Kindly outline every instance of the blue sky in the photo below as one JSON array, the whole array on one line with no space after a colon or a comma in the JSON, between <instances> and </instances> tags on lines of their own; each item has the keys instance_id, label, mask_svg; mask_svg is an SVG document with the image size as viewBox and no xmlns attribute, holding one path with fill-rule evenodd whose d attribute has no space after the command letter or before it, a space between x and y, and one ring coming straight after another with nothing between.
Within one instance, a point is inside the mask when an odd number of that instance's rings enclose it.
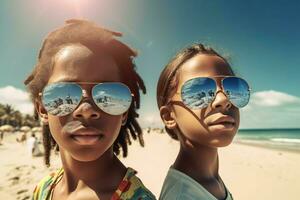
<instances>
[{"instance_id":1,"label":"blue sky","mask_svg":"<svg viewBox=\"0 0 300 200\"><path fill-rule=\"evenodd\" d=\"M171 57L181 48L194 42L201 42L216 48L221 54L229 56L231 64L238 75L244 77L252 87L252 98L248 107L241 111L242 120L241 127L246 128L267 128L300 127L300 92L299 87L300 61L299 57L300 41L300 18L298 12L300 5L299 1L253 1L249 2L241 1L227 1L217 0L213 1L195 0L183 1L167 0L163 1L153 0L149 1L143 0L89 0L29 0L25 1L9 0L3 0L0 7L0 90L2 103L9 102L25 112L29 112L28 101L23 84L26 75L30 73L37 57L37 53L46 34L56 27L61 26L66 19L73 18L82 18L91 20L107 28L118 31L123 32L122 40L140 52L136 62L138 71L144 79L148 90L147 96L142 98L142 108L140 112L144 117L141 123L145 125L160 125L155 97L156 83L161 70Z\"/></svg>"}]
</instances>

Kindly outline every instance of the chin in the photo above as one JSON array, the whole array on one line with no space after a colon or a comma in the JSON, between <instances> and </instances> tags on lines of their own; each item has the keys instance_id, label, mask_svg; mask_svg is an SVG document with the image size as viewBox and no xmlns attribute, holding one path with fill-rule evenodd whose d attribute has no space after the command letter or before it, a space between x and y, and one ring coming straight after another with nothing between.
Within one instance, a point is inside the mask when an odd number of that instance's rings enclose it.
<instances>
[{"instance_id":1,"label":"chin","mask_svg":"<svg viewBox=\"0 0 300 200\"><path fill-rule=\"evenodd\" d=\"M223 135L220 137L216 138L212 140L211 141L209 146L215 147L216 148L221 147L225 147L231 144L233 140L233 136L229 135Z\"/></svg>"},{"instance_id":2,"label":"chin","mask_svg":"<svg viewBox=\"0 0 300 200\"><path fill-rule=\"evenodd\" d=\"M74 159L81 162L89 162L94 161L98 159L103 155L105 151L101 152L103 151L99 151L88 149L90 150L84 151L86 150L83 150L80 152L73 154L72 155L73 159Z\"/></svg>"}]
</instances>

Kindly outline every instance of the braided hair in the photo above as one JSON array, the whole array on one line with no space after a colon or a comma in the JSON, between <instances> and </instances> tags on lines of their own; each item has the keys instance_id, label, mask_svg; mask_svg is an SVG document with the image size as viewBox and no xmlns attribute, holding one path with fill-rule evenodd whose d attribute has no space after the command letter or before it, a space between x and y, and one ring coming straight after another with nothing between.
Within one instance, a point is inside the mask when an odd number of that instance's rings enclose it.
<instances>
[{"instance_id":1,"label":"braided hair","mask_svg":"<svg viewBox=\"0 0 300 200\"><path fill-rule=\"evenodd\" d=\"M137 110L140 106L140 89L145 95L146 89L143 80L136 71L136 67L132 59L136 56L136 52L125 44L115 38L122 35L121 33L112 31L102 28L91 22L86 20L70 19L72 20L67 20L65 25L49 33L45 39L39 52L37 62L33 70L24 82L30 94L32 102L34 102L39 98L39 94L47 84L53 69L54 62L54 58L57 52L65 46L68 45L79 43L86 46L92 50L103 49L112 56L120 70L120 74L122 74L122 82L128 86L133 94L133 100L128 112L128 116L126 124L121 127L119 134L113 145L113 151L116 155L120 155L120 149L122 149L123 157L126 157L128 153L128 147L131 143L131 139L136 140L137 138L141 146L144 146L144 142L142 134L142 130L137 120L138 116ZM43 134L43 144L45 151L44 157L46 166L50 166L50 158L51 150L59 150L58 146L51 134L48 124L43 124L42 130ZM35 113L36 119L38 119L38 114L36 110Z\"/></svg>"}]
</instances>

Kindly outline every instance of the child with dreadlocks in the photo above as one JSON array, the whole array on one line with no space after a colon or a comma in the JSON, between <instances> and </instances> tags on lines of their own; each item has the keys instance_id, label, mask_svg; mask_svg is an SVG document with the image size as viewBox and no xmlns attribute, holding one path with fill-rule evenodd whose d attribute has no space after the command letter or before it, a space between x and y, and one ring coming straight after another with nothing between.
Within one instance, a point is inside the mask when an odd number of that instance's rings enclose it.
<instances>
[{"instance_id":1,"label":"child with dreadlocks","mask_svg":"<svg viewBox=\"0 0 300 200\"><path fill-rule=\"evenodd\" d=\"M154 195L147 189L136 175L136 171L131 168L126 168L117 157L122 148L123 157L127 157L127 145L131 143L131 138L139 140L140 145L144 146L142 131L136 119L138 115L136 111L140 105L140 89L145 95L146 91L143 81L136 71L132 59L137 54L130 48L115 38L122 34L98 27L92 22L80 20L68 20L64 26L50 33L45 40L39 53L38 60L34 70L24 82L30 93L37 112L43 124L43 142L45 149L45 164L50 166L50 153L52 149L59 150L62 163L62 168L56 172L42 179L35 189L33 196L33 200L82 199L99 199L103 200L112 199L137 199L150 200L155 199Z\"/></svg>"}]
</instances>

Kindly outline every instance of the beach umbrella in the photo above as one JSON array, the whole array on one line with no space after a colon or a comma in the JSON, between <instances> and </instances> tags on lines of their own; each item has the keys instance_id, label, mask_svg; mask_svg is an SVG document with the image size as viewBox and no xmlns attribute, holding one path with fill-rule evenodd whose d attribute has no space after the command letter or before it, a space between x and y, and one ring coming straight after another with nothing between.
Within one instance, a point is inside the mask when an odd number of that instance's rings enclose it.
<instances>
[{"instance_id":1,"label":"beach umbrella","mask_svg":"<svg viewBox=\"0 0 300 200\"><path fill-rule=\"evenodd\" d=\"M33 132L42 132L42 127L35 127L30 130Z\"/></svg>"},{"instance_id":2,"label":"beach umbrella","mask_svg":"<svg viewBox=\"0 0 300 200\"><path fill-rule=\"evenodd\" d=\"M31 130L32 129L28 126L22 126L20 129L20 131L25 132L27 132Z\"/></svg>"},{"instance_id":3,"label":"beach umbrella","mask_svg":"<svg viewBox=\"0 0 300 200\"><path fill-rule=\"evenodd\" d=\"M14 131L14 127L10 125L3 125L0 127L0 131L5 132L10 132Z\"/></svg>"}]
</instances>

